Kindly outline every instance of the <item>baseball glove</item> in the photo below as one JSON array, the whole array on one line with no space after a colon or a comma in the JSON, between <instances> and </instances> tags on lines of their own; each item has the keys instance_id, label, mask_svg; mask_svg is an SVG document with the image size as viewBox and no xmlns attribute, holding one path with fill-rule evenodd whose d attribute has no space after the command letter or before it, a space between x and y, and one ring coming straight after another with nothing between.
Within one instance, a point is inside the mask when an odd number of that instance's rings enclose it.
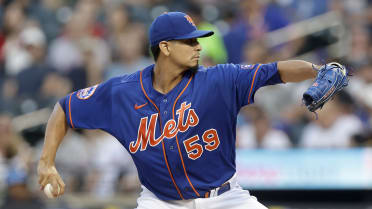
<instances>
[{"instance_id":1,"label":"baseball glove","mask_svg":"<svg viewBox=\"0 0 372 209\"><path fill-rule=\"evenodd\" d=\"M348 85L348 72L344 66L336 62L332 62L322 66L318 71L317 77L311 86L307 89L303 95L303 101L309 111L314 112L317 110L322 108L324 104L334 96L337 92L341 90Z\"/></svg>"}]
</instances>

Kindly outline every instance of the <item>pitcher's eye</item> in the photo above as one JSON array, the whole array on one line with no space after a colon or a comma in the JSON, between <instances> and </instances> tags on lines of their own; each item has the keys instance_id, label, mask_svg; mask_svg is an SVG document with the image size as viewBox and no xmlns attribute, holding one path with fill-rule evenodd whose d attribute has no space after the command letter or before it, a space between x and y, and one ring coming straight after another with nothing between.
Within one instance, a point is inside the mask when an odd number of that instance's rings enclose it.
<instances>
[{"instance_id":1,"label":"pitcher's eye","mask_svg":"<svg viewBox=\"0 0 372 209\"><path fill-rule=\"evenodd\" d=\"M189 39L181 40L181 42L187 45L194 46L198 44L198 42L196 38L192 38L194 39Z\"/></svg>"},{"instance_id":2,"label":"pitcher's eye","mask_svg":"<svg viewBox=\"0 0 372 209\"><path fill-rule=\"evenodd\" d=\"M192 38L194 39L188 39L186 44L191 45L189 46L194 46L198 44L198 42L196 38Z\"/></svg>"}]
</instances>

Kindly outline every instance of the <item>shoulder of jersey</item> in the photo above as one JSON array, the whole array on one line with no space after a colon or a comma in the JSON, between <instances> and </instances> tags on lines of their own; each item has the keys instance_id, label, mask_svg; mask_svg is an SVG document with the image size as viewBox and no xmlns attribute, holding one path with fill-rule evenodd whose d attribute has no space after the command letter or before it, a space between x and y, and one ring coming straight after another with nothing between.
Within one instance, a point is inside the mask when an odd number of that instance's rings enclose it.
<instances>
[{"instance_id":1,"label":"shoulder of jersey","mask_svg":"<svg viewBox=\"0 0 372 209\"><path fill-rule=\"evenodd\" d=\"M218 64L215 66L212 67L226 69L230 69L234 68L235 69L248 70L252 70L256 68L259 64L239 64L228 63L224 64Z\"/></svg>"},{"instance_id":2,"label":"shoulder of jersey","mask_svg":"<svg viewBox=\"0 0 372 209\"><path fill-rule=\"evenodd\" d=\"M140 71L137 71L137 72L130 74L128 74L112 78L111 81L113 86L122 85L124 85L130 83L136 82L140 82Z\"/></svg>"},{"instance_id":3,"label":"shoulder of jersey","mask_svg":"<svg viewBox=\"0 0 372 209\"><path fill-rule=\"evenodd\" d=\"M96 89L100 89L98 91L102 93L107 93L107 89L112 89L116 87L130 83L139 82L139 72L137 73L138 72L128 75L124 75L112 78L108 80L103 83L99 84L93 86L78 90L76 93L77 98L81 100L85 100L89 99L94 93L95 95Z\"/></svg>"},{"instance_id":4,"label":"shoulder of jersey","mask_svg":"<svg viewBox=\"0 0 372 209\"><path fill-rule=\"evenodd\" d=\"M203 67L205 66L200 66L198 70L198 74L200 71L201 73L206 72L210 71L208 70L213 70L219 67L216 65L215 66Z\"/></svg>"},{"instance_id":5,"label":"shoulder of jersey","mask_svg":"<svg viewBox=\"0 0 372 209\"><path fill-rule=\"evenodd\" d=\"M216 65L207 67L201 66L198 70L198 72L207 72L211 71L211 72L221 69L235 67L237 66L233 64L218 64Z\"/></svg>"}]
</instances>

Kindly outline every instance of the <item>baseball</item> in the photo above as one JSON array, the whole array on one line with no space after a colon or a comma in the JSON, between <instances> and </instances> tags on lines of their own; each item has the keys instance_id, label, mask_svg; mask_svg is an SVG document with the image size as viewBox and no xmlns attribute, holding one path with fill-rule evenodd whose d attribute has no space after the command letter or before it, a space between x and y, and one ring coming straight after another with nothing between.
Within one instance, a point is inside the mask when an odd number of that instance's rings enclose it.
<instances>
[{"instance_id":1,"label":"baseball","mask_svg":"<svg viewBox=\"0 0 372 209\"><path fill-rule=\"evenodd\" d=\"M48 198L55 198L55 197L52 192L53 190L53 188L51 184L47 184L44 188L44 192ZM60 191L59 192L60 188L58 187L58 194Z\"/></svg>"}]
</instances>

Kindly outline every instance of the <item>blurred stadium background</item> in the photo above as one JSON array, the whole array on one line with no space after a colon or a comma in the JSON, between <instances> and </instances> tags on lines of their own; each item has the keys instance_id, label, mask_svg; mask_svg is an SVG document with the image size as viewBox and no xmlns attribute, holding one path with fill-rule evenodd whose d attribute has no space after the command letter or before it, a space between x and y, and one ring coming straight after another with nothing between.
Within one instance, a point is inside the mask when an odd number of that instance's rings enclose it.
<instances>
[{"instance_id":1,"label":"blurred stadium background","mask_svg":"<svg viewBox=\"0 0 372 209\"><path fill-rule=\"evenodd\" d=\"M200 40L203 48L202 64L207 66L226 62L247 64L272 62L276 60L302 59L319 64L338 60L354 72L349 87L319 111L319 121L301 105L301 95L308 86L309 82L282 85L260 89L256 95L256 104L242 109L238 120L237 141L237 168L242 185L271 209L372 209L372 139L371 119L372 109L372 47L371 43L372 21L372 0L161 0L0 0L0 203L2 209L115 209L134 208L140 191L135 169L128 155L112 137L98 131L69 131L58 153L56 163L67 185L67 194L56 200L47 200L39 190L36 174L36 166L41 150L45 125L54 104L67 93L96 84L117 75L134 72L153 62L148 50L147 29L154 17L166 11L183 11L191 16L200 29L213 29L217 34L211 38Z\"/></svg>"}]
</instances>

